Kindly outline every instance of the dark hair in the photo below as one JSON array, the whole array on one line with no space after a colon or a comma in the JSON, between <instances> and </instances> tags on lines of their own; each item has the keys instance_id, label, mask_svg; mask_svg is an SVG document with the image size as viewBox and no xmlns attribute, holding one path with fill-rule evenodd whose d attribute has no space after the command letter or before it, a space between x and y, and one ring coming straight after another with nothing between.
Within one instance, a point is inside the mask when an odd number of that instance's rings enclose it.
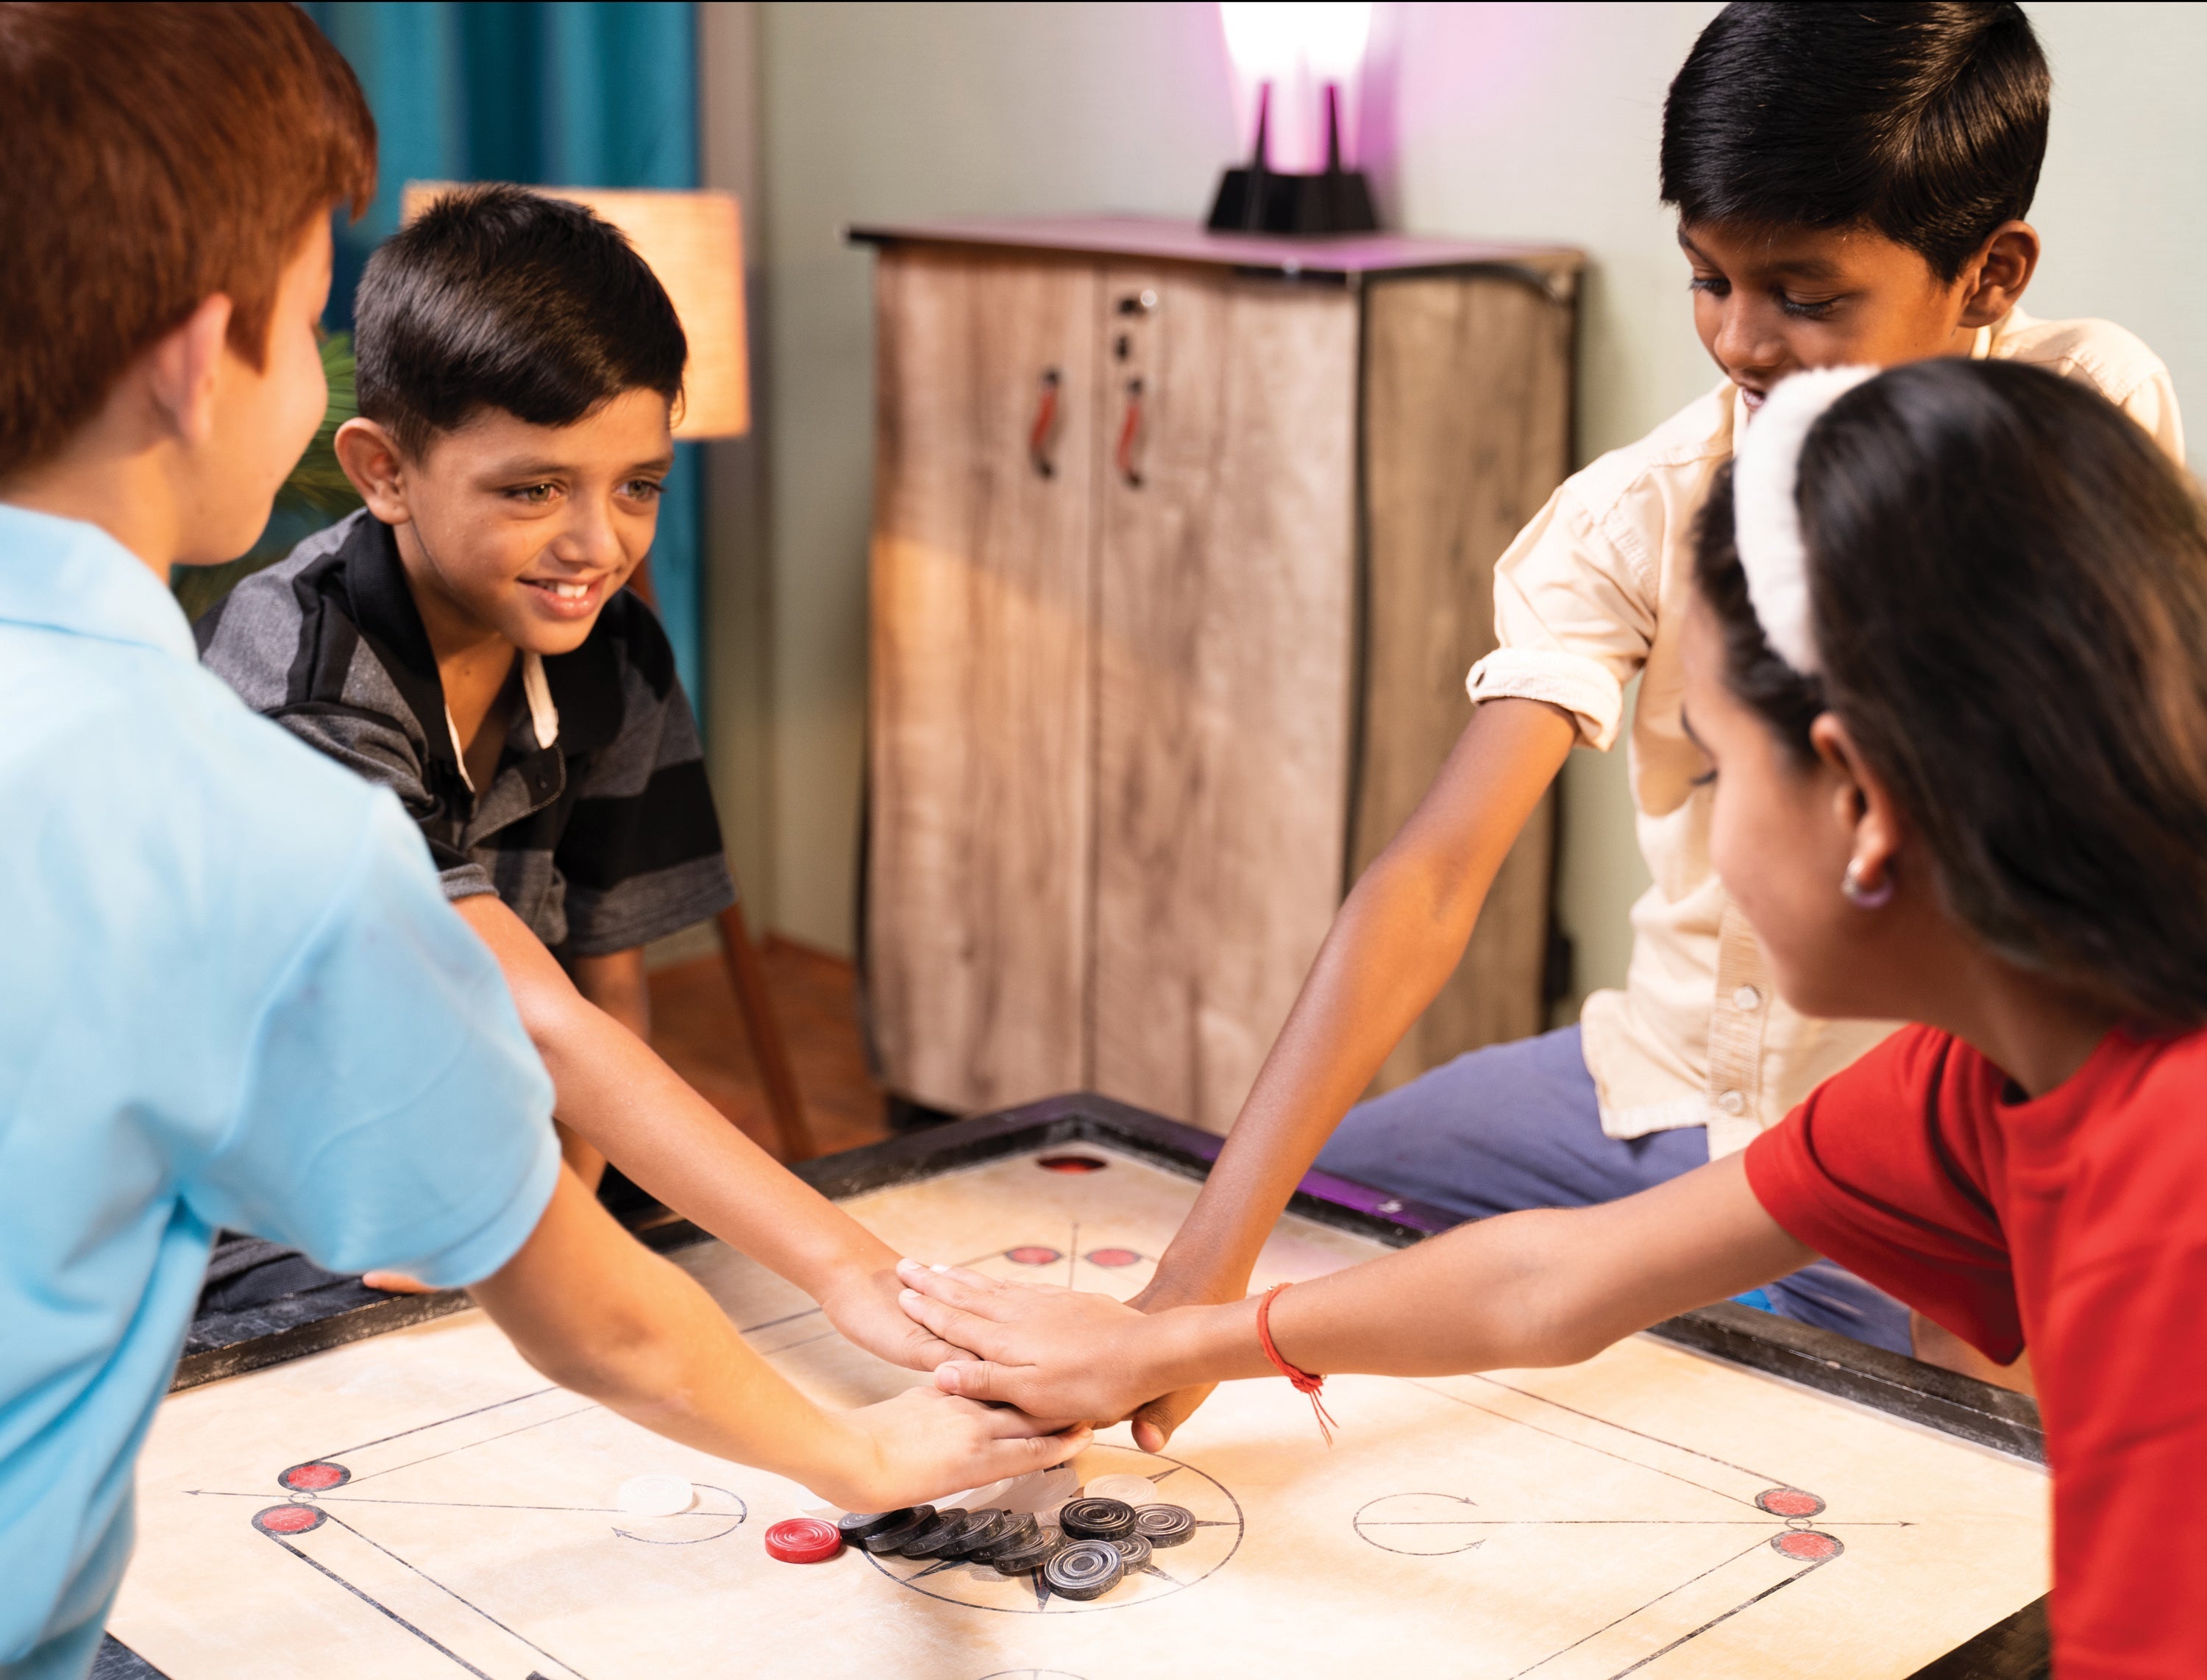
<instances>
[{"instance_id":1,"label":"dark hair","mask_svg":"<svg viewBox=\"0 0 2207 1680\"><path fill-rule=\"evenodd\" d=\"M1833 711L1925 841L1950 911L2002 954L2158 1019L2193 1024L2207 1019L2207 512L2190 481L2129 416L2081 383L2014 363L1940 359L1895 368L1844 395L1811 428L1803 449L1797 491L1821 679L1803 679L1771 654L1754 615L1735 552L1728 469L1702 513L1696 581L1722 627L1727 685L1803 756L1814 715Z\"/></svg>"},{"instance_id":2,"label":"dark hair","mask_svg":"<svg viewBox=\"0 0 2207 1680\"><path fill-rule=\"evenodd\" d=\"M365 268L355 303L355 344L359 412L387 427L404 451L419 457L438 434L453 432L486 407L501 410L534 425L570 426L623 392L644 388L678 398L688 350L684 331L663 287L621 231L578 204L509 186L488 184L447 192L375 250Z\"/></svg>"},{"instance_id":3,"label":"dark hair","mask_svg":"<svg viewBox=\"0 0 2207 1680\"><path fill-rule=\"evenodd\" d=\"M2030 22L2017 3L1811 3L1803 0L1734 0L1702 33L1666 96L1660 152L1660 194L1690 224L1792 224L1823 228L1868 225L1923 255L1941 281L1951 283L1997 226L2029 212L2047 144L2051 77Z\"/></svg>"},{"instance_id":4,"label":"dark hair","mask_svg":"<svg viewBox=\"0 0 2207 1680\"><path fill-rule=\"evenodd\" d=\"M8 230L8 259L0 265L0 476L47 459L96 414L130 362L218 292L231 298L228 343L257 369L264 365L279 278L314 224L339 202L359 212L374 192L375 127L350 69L300 8L289 4L0 4L0 225Z\"/></svg>"}]
</instances>

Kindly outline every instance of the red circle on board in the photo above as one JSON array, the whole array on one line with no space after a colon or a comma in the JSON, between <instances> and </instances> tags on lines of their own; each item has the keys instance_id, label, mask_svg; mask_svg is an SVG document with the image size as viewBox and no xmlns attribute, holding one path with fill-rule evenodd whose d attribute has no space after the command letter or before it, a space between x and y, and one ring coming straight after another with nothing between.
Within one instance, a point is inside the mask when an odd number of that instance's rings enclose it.
<instances>
[{"instance_id":1,"label":"red circle on board","mask_svg":"<svg viewBox=\"0 0 2207 1680\"><path fill-rule=\"evenodd\" d=\"M778 1522L767 1528L764 1538L767 1552L780 1561L798 1563L812 1563L830 1559L842 1550L843 1541L836 1526L814 1518L795 1518Z\"/></svg>"},{"instance_id":2,"label":"red circle on board","mask_svg":"<svg viewBox=\"0 0 2207 1680\"><path fill-rule=\"evenodd\" d=\"M1085 1174L1104 1169L1108 1163L1101 1159L1074 1155L1053 1155L1038 1157L1037 1163L1042 1169L1067 1174Z\"/></svg>"},{"instance_id":3,"label":"red circle on board","mask_svg":"<svg viewBox=\"0 0 2207 1680\"><path fill-rule=\"evenodd\" d=\"M303 1534L320 1526L326 1519L326 1513L312 1506L302 1504L284 1504L262 1510L252 1519L254 1526L267 1534L286 1535Z\"/></svg>"},{"instance_id":4,"label":"red circle on board","mask_svg":"<svg viewBox=\"0 0 2207 1680\"><path fill-rule=\"evenodd\" d=\"M1797 1489L1776 1488L1765 1491L1756 1496L1755 1503L1765 1511L1785 1518L1809 1517L1820 1514L1825 1508L1825 1502L1817 1496Z\"/></svg>"},{"instance_id":5,"label":"red circle on board","mask_svg":"<svg viewBox=\"0 0 2207 1680\"><path fill-rule=\"evenodd\" d=\"M1771 1540L1772 1548L1789 1558L1807 1563L1827 1562L1841 1554L1845 1547L1834 1536L1815 1530L1790 1530Z\"/></svg>"},{"instance_id":6,"label":"red circle on board","mask_svg":"<svg viewBox=\"0 0 2207 1680\"><path fill-rule=\"evenodd\" d=\"M320 1492L342 1485L350 1480L350 1471L340 1465L320 1462L310 1462L291 1467L282 1473L278 1479L280 1486L295 1492Z\"/></svg>"},{"instance_id":7,"label":"red circle on board","mask_svg":"<svg viewBox=\"0 0 2207 1680\"><path fill-rule=\"evenodd\" d=\"M1064 1258L1062 1252L1050 1247L1038 1246L1022 1246L1005 1251L1005 1258L1022 1265L1037 1266L1050 1264Z\"/></svg>"},{"instance_id":8,"label":"red circle on board","mask_svg":"<svg viewBox=\"0 0 2207 1680\"><path fill-rule=\"evenodd\" d=\"M1137 1252L1121 1247L1107 1247L1091 1251L1085 1258L1090 1264L1106 1268L1121 1268L1138 1263L1142 1258Z\"/></svg>"}]
</instances>

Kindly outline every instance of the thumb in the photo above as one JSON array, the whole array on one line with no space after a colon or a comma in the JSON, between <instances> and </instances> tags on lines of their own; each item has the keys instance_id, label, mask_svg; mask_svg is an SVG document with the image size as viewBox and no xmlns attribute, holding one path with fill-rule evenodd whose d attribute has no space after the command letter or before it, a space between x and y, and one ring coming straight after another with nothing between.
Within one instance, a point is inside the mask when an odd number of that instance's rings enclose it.
<instances>
[{"instance_id":1,"label":"thumb","mask_svg":"<svg viewBox=\"0 0 2207 1680\"><path fill-rule=\"evenodd\" d=\"M936 1366L934 1374L936 1387L943 1392L977 1401L1007 1401L1008 1373L1001 1367L986 1360L950 1360Z\"/></svg>"},{"instance_id":2,"label":"thumb","mask_svg":"<svg viewBox=\"0 0 2207 1680\"><path fill-rule=\"evenodd\" d=\"M1134 1443L1142 1450L1154 1453L1162 1450L1182 1422L1208 1397L1215 1384L1207 1384L1180 1390L1146 1402L1131 1414Z\"/></svg>"}]
</instances>

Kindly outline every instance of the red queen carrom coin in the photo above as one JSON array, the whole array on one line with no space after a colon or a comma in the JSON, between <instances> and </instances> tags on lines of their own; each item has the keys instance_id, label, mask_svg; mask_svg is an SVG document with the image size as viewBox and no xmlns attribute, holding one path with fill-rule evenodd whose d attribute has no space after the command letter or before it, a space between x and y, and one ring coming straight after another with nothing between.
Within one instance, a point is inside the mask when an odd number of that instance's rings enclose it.
<instances>
[{"instance_id":1,"label":"red queen carrom coin","mask_svg":"<svg viewBox=\"0 0 2207 1680\"><path fill-rule=\"evenodd\" d=\"M811 1518L795 1518L775 1523L765 1531L764 1542L769 1554L781 1562L810 1563L828 1560L842 1551L843 1542L838 1528L831 1523Z\"/></svg>"}]
</instances>

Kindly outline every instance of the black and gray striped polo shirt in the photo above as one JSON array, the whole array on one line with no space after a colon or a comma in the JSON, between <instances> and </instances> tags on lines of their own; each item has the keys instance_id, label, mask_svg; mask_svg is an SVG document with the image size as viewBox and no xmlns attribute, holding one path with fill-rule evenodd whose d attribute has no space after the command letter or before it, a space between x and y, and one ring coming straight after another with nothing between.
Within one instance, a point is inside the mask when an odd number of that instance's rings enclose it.
<instances>
[{"instance_id":1,"label":"black and gray striped polo shirt","mask_svg":"<svg viewBox=\"0 0 2207 1680\"><path fill-rule=\"evenodd\" d=\"M300 544L285 560L247 579L196 625L202 660L254 708L371 780L392 787L422 830L451 900L494 891L547 946L591 956L633 948L715 914L735 898L691 712L676 677L671 647L649 607L627 590L613 596L580 649L561 656L523 655L524 694L488 788L473 790L462 762L433 652L406 581L392 530L363 510Z\"/></svg>"}]
</instances>

